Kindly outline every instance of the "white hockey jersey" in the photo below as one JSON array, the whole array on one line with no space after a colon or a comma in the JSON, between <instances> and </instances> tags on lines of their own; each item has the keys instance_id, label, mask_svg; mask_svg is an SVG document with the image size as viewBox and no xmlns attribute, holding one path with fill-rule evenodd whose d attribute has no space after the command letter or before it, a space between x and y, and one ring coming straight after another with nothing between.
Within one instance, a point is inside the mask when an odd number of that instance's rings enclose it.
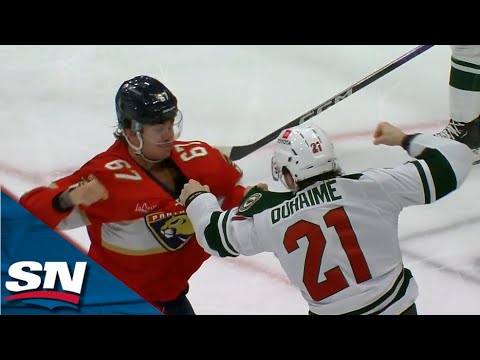
<instances>
[{"instance_id":1,"label":"white hockey jersey","mask_svg":"<svg viewBox=\"0 0 480 360\"><path fill-rule=\"evenodd\" d=\"M423 134L412 137L408 149L409 154L418 159L397 167L386 169L371 169L359 174L344 176L318 182L296 193L288 192L283 193L263 191L255 187L248 193L238 208L222 212L215 197L209 193L199 195L188 206L187 213L196 231L198 243L209 253L220 257L257 254L263 252L273 252L280 262L291 282L299 288L313 314L400 314L413 304L418 295L417 285L410 271L403 266L398 236L398 220L401 210L407 206L432 203L461 186L471 168L472 154L468 147L458 142Z\"/></svg>"}]
</instances>

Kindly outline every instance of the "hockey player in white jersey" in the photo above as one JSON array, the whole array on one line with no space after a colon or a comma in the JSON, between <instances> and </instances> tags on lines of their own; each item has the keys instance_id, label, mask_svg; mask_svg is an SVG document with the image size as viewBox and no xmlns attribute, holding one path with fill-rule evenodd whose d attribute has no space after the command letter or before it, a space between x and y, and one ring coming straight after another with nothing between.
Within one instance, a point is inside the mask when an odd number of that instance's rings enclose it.
<instances>
[{"instance_id":1,"label":"hockey player in white jersey","mask_svg":"<svg viewBox=\"0 0 480 360\"><path fill-rule=\"evenodd\" d=\"M398 237L398 217L403 207L432 203L458 188L464 181L472 166L473 152L464 144L450 139L424 134L408 135L389 123L381 122L374 131L374 144L401 146L415 159L398 167L370 169L358 174L343 175L337 162L333 145L324 131L311 125L284 130L278 137L272 160L272 174L275 180L282 180L291 191L280 193L253 187L247 194L239 207L228 211L222 211L215 196L209 193L209 188L192 179L184 187L179 200L187 207L186 211L195 229L198 242L210 254L221 257L257 254L263 252L273 252L280 262L291 282L299 288L309 307L309 314L360 314L417 315L415 303L418 293L417 285L410 270L404 267Z\"/></svg>"},{"instance_id":2,"label":"hockey player in white jersey","mask_svg":"<svg viewBox=\"0 0 480 360\"><path fill-rule=\"evenodd\" d=\"M447 126L441 131L434 135L453 139L462 142L471 148L474 154L474 164L480 164L480 45L450 45L451 51L451 61L449 83L449 92L450 120Z\"/></svg>"}]
</instances>

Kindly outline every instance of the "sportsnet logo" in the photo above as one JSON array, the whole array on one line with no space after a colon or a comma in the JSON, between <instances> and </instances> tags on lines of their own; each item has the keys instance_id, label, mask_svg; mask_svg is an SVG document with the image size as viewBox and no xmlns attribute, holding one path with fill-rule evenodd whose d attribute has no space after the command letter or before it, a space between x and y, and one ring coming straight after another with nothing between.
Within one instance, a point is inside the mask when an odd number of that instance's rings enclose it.
<instances>
[{"instance_id":1,"label":"sportsnet logo","mask_svg":"<svg viewBox=\"0 0 480 360\"><path fill-rule=\"evenodd\" d=\"M5 282L5 288L14 294L4 298L5 301L9 301L20 300L25 303L41 306L51 309L64 306L78 308L86 271L87 262L76 262L73 274L71 274L67 262L47 262L43 265L35 261L21 261L12 264L9 268L8 274L13 280Z\"/></svg>"}]
</instances>

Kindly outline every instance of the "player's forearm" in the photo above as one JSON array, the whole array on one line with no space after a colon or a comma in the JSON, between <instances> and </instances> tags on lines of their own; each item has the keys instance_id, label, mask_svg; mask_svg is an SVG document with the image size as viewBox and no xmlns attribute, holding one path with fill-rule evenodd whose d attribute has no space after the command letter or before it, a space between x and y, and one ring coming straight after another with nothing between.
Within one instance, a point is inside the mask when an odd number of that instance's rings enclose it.
<instances>
[{"instance_id":1,"label":"player's forearm","mask_svg":"<svg viewBox=\"0 0 480 360\"><path fill-rule=\"evenodd\" d=\"M56 210L52 203L54 198L58 197L64 190L57 188L55 189L47 187L38 187L26 193L19 199L19 203L29 211L52 228L56 228L59 223L69 215L70 211L59 212L57 208Z\"/></svg>"},{"instance_id":2,"label":"player's forearm","mask_svg":"<svg viewBox=\"0 0 480 360\"><path fill-rule=\"evenodd\" d=\"M409 143L406 149L411 156L416 158L425 160L430 168L433 176L437 174L441 177L446 175L447 172L453 171L456 179L457 187L464 181L471 168L473 160L473 154L469 147L460 142L431 135L427 134L419 134L410 139Z\"/></svg>"},{"instance_id":3,"label":"player's forearm","mask_svg":"<svg viewBox=\"0 0 480 360\"><path fill-rule=\"evenodd\" d=\"M216 212L221 212L222 210L219 205L216 197L212 193L206 192L198 195L193 198L193 200L187 202L186 212L194 228L196 234L196 238L198 242L204 249L208 253L215 256L219 256L218 252L210 246L206 238L205 231L209 225L217 229L217 225L214 219L212 219L212 214Z\"/></svg>"}]
</instances>

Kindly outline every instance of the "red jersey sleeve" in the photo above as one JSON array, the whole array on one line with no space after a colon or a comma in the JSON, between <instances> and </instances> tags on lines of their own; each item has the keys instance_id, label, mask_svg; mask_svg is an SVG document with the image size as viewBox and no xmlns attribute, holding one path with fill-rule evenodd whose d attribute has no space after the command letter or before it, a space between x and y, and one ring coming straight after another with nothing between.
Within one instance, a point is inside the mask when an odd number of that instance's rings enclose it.
<instances>
[{"instance_id":1,"label":"red jersey sleeve","mask_svg":"<svg viewBox=\"0 0 480 360\"><path fill-rule=\"evenodd\" d=\"M241 185L237 185L226 195L222 204L222 209L225 210L231 209L239 205L241 201L244 196L245 191L245 187Z\"/></svg>"},{"instance_id":2,"label":"red jersey sleeve","mask_svg":"<svg viewBox=\"0 0 480 360\"><path fill-rule=\"evenodd\" d=\"M19 199L19 203L38 218L54 229L61 221L69 216L72 210L60 212L53 207L53 199L71 187L77 186L88 177L88 175L95 171L87 163L86 165L74 173L66 177L54 181L48 186L41 186L33 189L23 194Z\"/></svg>"},{"instance_id":3,"label":"red jersey sleeve","mask_svg":"<svg viewBox=\"0 0 480 360\"><path fill-rule=\"evenodd\" d=\"M106 206L111 206L110 202L114 201L114 196L104 201L100 201L87 207L81 206L65 211L60 211L56 209L53 203L55 198L68 189L77 186L86 181L90 175L94 175L107 189L111 194L116 188L115 171L117 166L120 170L123 160L119 159L118 154L121 147L117 142L106 151L96 156L83 165L80 169L68 176L54 181L48 186L43 186L35 188L23 194L18 202L33 214L52 228L57 229L60 223L71 215L73 211L80 211L83 215L76 218L80 220L74 222L62 223L62 229L70 229L83 226L89 224L88 213L97 213L99 209L103 209ZM134 176L131 170L126 168L127 173L122 176Z\"/></svg>"},{"instance_id":4,"label":"red jersey sleeve","mask_svg":"<svg viewBox=\"0 0 480 360\"><path fill-rule=\"evenodd\" d=\"M198 181L202 184L210 186L210 190L219 200L223 200L222 207L228 209L237 206L242 198L244 191L244 187L238 184L243 175L242 171L229 157L222 153L217 149L204 142L197 141L191 142L177 142L172 153L172 157L188 179L194 179Z\"/></svg>"}]
</instances>

